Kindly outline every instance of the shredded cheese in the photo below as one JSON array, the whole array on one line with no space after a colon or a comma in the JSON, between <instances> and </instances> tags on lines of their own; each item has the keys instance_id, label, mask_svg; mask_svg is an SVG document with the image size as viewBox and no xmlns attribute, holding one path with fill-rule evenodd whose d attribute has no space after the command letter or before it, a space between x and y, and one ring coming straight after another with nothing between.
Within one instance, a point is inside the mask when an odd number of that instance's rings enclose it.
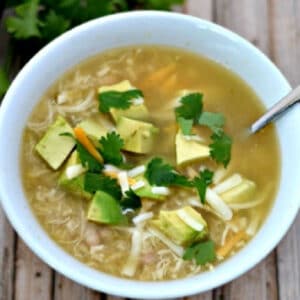
<instances>
[{"instance_id":1,"label":"shredded cheese","mask_svg":"<svg viewBox=\"0 0 300 300\"><path fill-rule=\"evenodd\" d=\"M135 177L139 175L144 173L146 169L147 168L143 165L139 165L141 166L138 166L128 171L128 176L131 177Z\"/></svg>"},{"instance_id":2,"label":"shredded cheese","mask_svg":"<svg viewBox=\"0 0 300 300\"><path fill-rule=\"evenodd\" d=\"M132 219L133 222L136 226L139 223L143 222L152 218L153 218L154 215L153 212L145 212L147 213L142 213L136 216Z\"/></svg>"},{"instance_id":3,"label":"shredded cheese","mask_svg":"<svg viewBox=\"0 0 300 300\"><path fill-rule=\"evenodd\" d=\"M232 219L232 215L233 215L232 211L230 208L222 199L216 192L209 188L207 188L206 195L206 200L210 206L214 209L223 220L227 221Z\"/></svg>"},{"instance_id":4,"label":"shredded cheese","mask_svg":"<svg viewBox=\"0 0 300 300\"><path fill-rule=\"evenodd\" d=\"M129 257L122 270L122 274L131 277L135 274L139 259L140 253L141 253L143 237L142 236L142 230L139 228L133 232L131 241L132 247L131 245L131 250L129 256Z\"/></svg>"},{"instance_id":5,"label":"shredded cheese","mask_svg":"<svg viewBox=\"0 0 300 300\"><path fill-rule=\"evenodd\" d=\"M185 223L189 226L197 231L202 231L204 227L204 225L196 220L183 210L178 210L177 212L177 216Z\"/></svg>"},{"instance_id":6,"label":"shredded cheese","mask_svg":"<svg viewBox=\"0 0 300 300\"><path fill-rule=\"evenodd\" d=\"M152 227L147 229L149 230L148 231L155 236L162 242L171 249L174 253L180 257L182 257L184 253L184 249L180 246L179 246L174 243L167 237L164 234Z\"/></svg>"},{"instance_id":7,"label":"shredded cheese","mask_svg":"<svg viewBox=\"0 0 300 300\"><path fill-rule=\"evenodd\" d=\"M213 190L215 192L219 194L223 193L233 188L241 183L242 183L242 178L240 174L235 174L231 176L230 177L214 187Z\"/></svg>"},{"instance_id":8,"label":"shredded cheese","mask_svg":"<svg viewBox=\"0 0 300 300\"><path fill-rule=\"evenodd\" d=\"M156 187L152 187L151 189L151 191L153 194L162 195L168 195L170 194L170 190L166 187L154 186Z\"/></svg>"},{"instance_id":9,"label":"shredded cheese","mask_svg":"<svg viewBox=\"0 0 300 300\"><path fill-rule=\"evenodd\" d=\"M77 165L73 165L66 168L66 176L68 179L72 179L84 173L87 170L80 164L75 164Z\"/></svg>"},{"instance_id":10,"label":"shredded cheese","mask_svg":"<svg viewBox=\"0 0 300 300\"><path fill-rule=\"evenodd\" d=\"M140 98L133 99L132 104L135 105L140 105L144 103L144 99L140 97Z\"/></svg>"},{"instance_id":11,"label":"shredded cheese","mask_svg":"<svg viewBox=\"0 0 300 300\"><path fill-rule=\"evenodd\" d=\"M119 172L117 176L118 178L119 183L121 187L122 194L125 195L126 193L129 189L129 183L127 173L126 171L122 171L120 172Z\"/></svg>"},{"instance_id":12,"label":"shredded cheese","mask_svg":"<svg viewBox=\"0 0 300 300\"><path fill-rule=\"evenodd\" d=\"M142 180L140 180L131 185L131 189L133 190L137 190L145 186L145 182Z\"/></svg>"}]
</instances>

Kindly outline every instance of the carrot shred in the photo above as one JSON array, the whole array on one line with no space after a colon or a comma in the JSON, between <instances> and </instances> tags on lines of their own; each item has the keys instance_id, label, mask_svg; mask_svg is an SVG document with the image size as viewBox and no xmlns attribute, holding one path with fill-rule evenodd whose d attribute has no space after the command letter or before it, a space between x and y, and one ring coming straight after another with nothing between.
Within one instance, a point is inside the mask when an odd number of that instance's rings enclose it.
<instances>
[{"instance_id":1,"label":"carrot shred","mask_svg":"<svg viewBox=\"0 0 300 300\"><path fill-rule=\"evenodd\" d=\"M247 235L244 231L239 231L230 238L228 239L230 240L226 241L225 245L219 248L216 252L218 257L226 257L230 252L236 245L236 244L242 240L248 239L246 238L248 237Z\"/></svg>"},{"instance_id":2,"label":"carrot shred","mask_svg":"<svg viewBox=\"0 0 300 300\"><path fill-rule=\"evenodd\" d=\"M101 155L92 143L87 136L85 132L82 128L78 127L77 127L75 128L74 129L74 133L76 138L85 148L95 159L101 163L103 163L103 159Z\"/></svg>"},{"instance_id":3,"label":"carrot shred","mask_svg":"<svg viewBox=\"0 0 300 300\"><path fill-rule=\"evenodd\" d=\"M103 171L103 172L105 175L115 179L118 179L118 174L116 172L110 171ZM128 177L128 181L129 185L132 185L136 183L136 180L130 177Z\"/></svg>"}]
</instances>

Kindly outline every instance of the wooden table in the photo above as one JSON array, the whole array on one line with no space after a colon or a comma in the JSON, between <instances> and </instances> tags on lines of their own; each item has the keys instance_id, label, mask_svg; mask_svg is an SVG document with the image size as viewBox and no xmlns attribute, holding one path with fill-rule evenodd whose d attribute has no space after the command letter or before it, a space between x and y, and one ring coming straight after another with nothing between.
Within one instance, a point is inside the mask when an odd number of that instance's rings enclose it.
<instances>
[{"instance_id":1,"label":"wooden table","mask_svg":"<svg viewBox=\"0 0 300 300\"><path fill-rule=\"evenodd\" d=\"M181 11L210 20L229 28L243 36L267 54L283 72L294 86L300 82L300 0L189 0ZM122 299L98 293L81 286L58 274L42 262L29 250L15 233L0 209L0 300L98 300L102 299L113 300ZM219 299L244 300L271 300L275 299L288 300L300 300L300 214L297 219L288 234L274 251L263 261L248 273L231 283L209 292L191 297L183 298L187 300L215 300ZM0 63L3 50L5 38L1 38L0 43Z\"/></svg>"}]
</instances>

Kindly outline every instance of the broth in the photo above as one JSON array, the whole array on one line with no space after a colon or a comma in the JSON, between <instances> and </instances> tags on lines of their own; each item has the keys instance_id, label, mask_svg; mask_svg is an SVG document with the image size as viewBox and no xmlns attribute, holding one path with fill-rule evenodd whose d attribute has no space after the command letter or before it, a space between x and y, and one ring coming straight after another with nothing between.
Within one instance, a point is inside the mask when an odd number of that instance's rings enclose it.
<instances>
[{"instance_id":1,"label":"broth","mask_svg":"<svg viewBox=\"0 0 300 300\"><path fill-rule=\"evenodd\" d=\"M237 251L256 233L268 214L274 199L279 181L280 157L274 126L269 126L256 134L245 138L241 134L250 124L264 112L264 108L256 95L248 85L232 72L219 64L200 56L177 49L154 46L139 46L113 50L100 54L81 63L60 78L45 94L32 113L24 133L21 157L23 184L29 202L35 215L49 236L66 251L81 261L94 268L121 277L127 277L139 280L160 280L175 279L193 275L212 268ZM225 179L236 172L256 183L258 196L252 201L253 207L244 209L243 204L233 204L233 216L231 220L225 221L214 213L212 208L196 202L196 191L177 187L171 189L166 201L142 200L142 212L152 211L156 218L160 210L175 210L189 204L200 212L208 225L209 235L218 250L243 230L246 234L225 257L219 257L213 262L199 265L193 260L184 260L148 230L147 221L139 233L142 243L135 272L131 277L123 273L121 267L130 255L132 236L135 230L134 226L112 226L93 223L86 219L89 201L70 193L57 184L62 168L54 171L43 161L35 150L35 146L58 114L64 116L73 127L90 116L99 117L97 94L98 87L115 84L123 80L129 80L131 84L143 91L146 104L150 112L151 122L160 129L156 143L151 153L143 156L126 153L127 160L135 165L145 164L148 159L158 156L175 166L176 158L174 141L177 129L174 111L175 100L181 90L200 91L203 95L204 111L221 112L226 118L225 130L233 139L231 161L225 171L210 159L199 161L176 169L190 177L201 165L223 174ZM152 81L150 75L169 66L171 71L162 80ZM109 116L101 113L100 122L109 128L114 126ZM205 140L209 139L210 130L199 126L195 129Z\"/></svg>"}]
</instances>

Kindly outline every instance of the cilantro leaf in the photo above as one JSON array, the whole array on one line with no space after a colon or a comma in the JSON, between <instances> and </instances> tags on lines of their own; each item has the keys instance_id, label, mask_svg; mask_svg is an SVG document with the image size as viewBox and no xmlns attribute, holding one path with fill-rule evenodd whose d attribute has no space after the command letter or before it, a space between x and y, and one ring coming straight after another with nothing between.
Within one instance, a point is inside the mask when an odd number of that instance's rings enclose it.
<instances>
[{"instance_id":1,"label":"cilantro leaf","mask_svg":"<svg viewBox=\"0 0 300 300\"><path fill-rule=\"evenodd\" d=\"M221 130L225 123L225 119L224 115L220 113L206 112L202 112L202 113L198 121L198 124L201 125L209 127L213 132L215 132L219 130Z\"/></svg>"},{"instance_id":2,"label":"cilantro leaf","mask_svg":"<svg viewBox=\"0 0 300 300\"><path fill-rule=\"evenodd\" d=\"M215 248L214 242L210 240L207 241L198 243L191 246L186 249L184 254L183 257L184 260L191 260L195 259L197 265L204 265L207 263L212 262L214 261L216 257Z\"/></svg>"},{"instance_id":3,"label":"cilantro leaf","mask_svg":"<svg viewBox=\"0 0 300 300\"><path fill-rule=\"evenodd\" d=\"M177 120L183 135L189 135L191 134L191 130L193 125L193 120L191 119L187 119L180 117L179 116L178 120Z\"/></svg>"},{"instance_id":4,"label":"cilantro leaf","mask_svg":"<svg viewBox=\"0 0 300 300\"><path fill-rule=\"evenodd\" d=\"M174 170L172 166L166 163L160 158L153 158L147 165L147 170L146 168L145 176L148 181L151 185L164 186L176 185L177 186L191 186L191 184L188 179L184 176L179 174Z\"/></svg>"},{"instance_id":5,"label":"cilantro leaf","mask_svg":"<svg viewBox=\"0 0 300 300\"><path fill-rule=\"evenodd\" d=\"M48 14L45 17L45 19L43 25L41 29L41 33L43 37L43 39L50 40L54 39L56 37L66 31L70 26L70 21L66 19L62 16L57 14L54 10L50 10Z\"/></svg>"},{"instance_id":6,"label":"cilantro leaf","mask_svg":"<svg viewBox=\"0 0 300 300\"><path fill-rule=\"evenodd\" d=\"M172 5L181 4L185 1L183 0L163 0L165 1L159 0L145 0L144 3L145 1L146 8L150 9L163 10L167 10L171 9Z\"/></svg>"},{"instance_id":7,"label":"cilantro leaf","mask_svg":"<svg viewBox=\"0 0 300 300\"><path fill-rule=\"evenodd\" d=\"M134 210L140 208L141 208L142 204L141 203L141 198L137 195L135 194L133 190L130 189L130 190L126 192L126 196L122 199L120 204L123 210L129 209L133 209Z\"/></svg>"},{"instance_id":8,"label":"cilantro leaf","mask_svg":"<svg viewBox=\"0 0 300 300\"><path fill-rule=\"evenodd\" d=\"M16 13L16 17L8 17L6 21L6 25L7 31L13 35L17 39L25 39L33 37L40 37L41 35L38 26L41 24L38 18L39 0L30 0L25 3L17 6L15 9Z\"/></svg>"},{"instance_id":9,"label":"cilantro leaf","mask_svg":"<svg viewBox=\"0 0 300 300\"><path fill-rule=\"evenodd\" d=\"M193 181L194 185L196 188L200 197L201 203L205 204L205 199L207 186L209 186L212 182L213 174L214 173L207 169L204 170L200 172L200 176L195 177Z\"/></svg>"},{"instance_id":10,"label":"cilantro leaf","mask_svg":"<svg viewBox=\"0 0 300 300\"><path fill-rule=\"evenodd\" d=\"M99 172L103 169L103 165L90 154L80 142L76 141L77 147L78 148L76 148L78 152L79 158L83 166L87 168L89 171L94 172Z\"/></svg>"},{"instance_id":11,"label":"cilantro leaf","mask_svg":"<svg viewBox=\"0 0 300 300\"><path fill-rule=\"evenodd\" d=\"M112 133L108 133L106 137L101 137L100 142L102 146L101 153L103 157L105 162L113 164L117 166L119 165L123 162L123 158L121 152L122 151L120 151L124 144L124 142L119 135L115 132L110 132Z\"/></svg>"},{"instance_id":12,"label":"cilantro leaf","mask_svg":"<svg viewBox=\"0 0 300 300\"><path fill-rule=\"evenodd\" d=\"M91 193L95 193L97 191L102 191L107 193L117 200L120 200L122 195L120 186L119 185L117 180L109 177L102 174L87 172L84 177L84 190Z\"/></svg>"},{"instance_id":13,"label":"cilantro leaf","mask_svg":"<svg viewBox=\"0 0 300 300\"><path fill-rule=\"evenodd\" d=\"M99 94L99 110L104 113L105 113L109 112L110 108L124 109L122 110L128 109L131 105L133 100L138 98L143 97L143 93L140 90L136 89L134 90L130 90L123 92L114 91L110 91L104 92Z\"/></svg>"},{"instance_id":14,"label":"cilantro leaf","mask_svg":"<svg viewBox=\"0 0 300 300\"><path fill-rule=\"evenodd\" d=\"M0 67L0 98L5 94L9 86L9 81L8 76L4 69L5 68Z\"/></svg>"},{"instance_id":15,"label":"cilantro leaf","mask_svg":"<svg viewBox=\"0 0 300 300\"><path fill-rule=\"evenodd\" d=\"M222 131L219 131L212 134L211 138L213 142L209 145L210 149L210 153L211 157L217 162L222 163L226 168L231 158L232 139Z\"/></svg>"},{"instance_id":16,"label":"cilantro leaf","mask_svg":"<svg viewBox=\"0 0 300 300\"><path fill-rule=\"evenodd\" d=\"M185 96L180 99L181 106L177 107L175 110L176 117L177 121L180 117L188 120L193 120L193 124L197 124L199 119L202 112L203 103L202 101L203 95L199 93L192 93Z\"/></svg>"}]
</instances>

